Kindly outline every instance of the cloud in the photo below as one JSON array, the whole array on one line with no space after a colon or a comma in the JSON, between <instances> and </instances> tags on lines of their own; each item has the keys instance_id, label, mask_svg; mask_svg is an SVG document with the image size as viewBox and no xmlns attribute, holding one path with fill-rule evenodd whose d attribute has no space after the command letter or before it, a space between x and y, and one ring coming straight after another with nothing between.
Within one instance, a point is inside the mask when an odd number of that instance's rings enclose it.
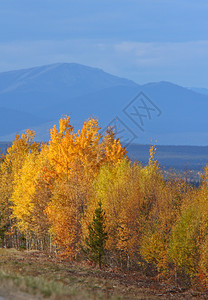
<instances>
[{"instance_id":1,"label":"cloud","mask_svg":"<svg viewBox=\"0 0 208 300\"><path fill-rule=\"evenodd\" d=\"M116 42L112 40L86 39L71 39L67 40L41 40L29 42L28 41L20 42L0 43L0 70L3 71L11 70L58 62L75 62L101 68L106 71L114 74L132 79L140 83L155 81L166 80L188 86L195 85L207 87L206 79L208 76L208 41L172 42L149 43L128 41Z\"/></svg>"},{"instance_id":2,"label":"cloud","mask_svg":"<svg viewBox=\"0 0 208 300\"><path fill-rule=\"evenodd\" d=\"M133 57L137 62L139 66L144 65L149 65L153 66L154 62L158 66L166 65L164 66L170 66L177 61L189 62L193 59L195 60L199 58L198 64L204 58L208 57L207 49L208 51L208 41L195 41L193 42L177 42L169 43L171 42L157 43L147 43L127 42L123 42L115 45L115 48L119 54L125 56L127 55Z\"/></svg>"}]
</instances>

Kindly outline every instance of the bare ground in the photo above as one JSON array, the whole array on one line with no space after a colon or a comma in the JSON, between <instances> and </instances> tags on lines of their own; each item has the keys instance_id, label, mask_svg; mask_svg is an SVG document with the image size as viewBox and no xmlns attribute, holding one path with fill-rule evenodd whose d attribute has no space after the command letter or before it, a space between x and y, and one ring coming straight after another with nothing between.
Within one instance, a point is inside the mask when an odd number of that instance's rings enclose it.
<instances>
[{"instance_id":1,"label":"bare ground","mask_svg":"<svg viewBox=\"0 0 208 300\"><path fill-rule=\"evenodd\" d=\"M208 299L208 294L191 290L186 290L158 282L155 278L149 278L137 273L131 274L118 272L108 269L104 270L100 270L81 263L70 263L48 255L39 251L18 251L14 249L0 249L0 297L6 300L27 300L50 299L60 300L71 299L79 300L90 299L138 299L142 300L147 299Z\"/></svg>"}]
</instances>

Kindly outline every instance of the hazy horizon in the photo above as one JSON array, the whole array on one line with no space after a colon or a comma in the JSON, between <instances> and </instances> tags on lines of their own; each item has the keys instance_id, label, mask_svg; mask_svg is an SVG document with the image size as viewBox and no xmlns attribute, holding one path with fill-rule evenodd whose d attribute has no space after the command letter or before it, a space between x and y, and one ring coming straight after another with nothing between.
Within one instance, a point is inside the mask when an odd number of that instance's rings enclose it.
<instances>
[{"instance_id":1,"label":"hazy horizon","mask_svg":"<svg viewBox=\"0 0 208 300\"><path fill-rule=\"evenodd\" d=\"M93 0L83 1L56 0L32 1L21 0L17 2L2 1L0 12L1 37L0 42L0 72L60 62L69 62L82 64L100 68L114 75L130 79L140 84L151 82L167 81L187 87L193 87L208 88L207 76L208 72L208 44L207 21L208 5L205 1L181 0L170 1L158 0L133 0L97 1Z\"/></svg>"}]
</instances>

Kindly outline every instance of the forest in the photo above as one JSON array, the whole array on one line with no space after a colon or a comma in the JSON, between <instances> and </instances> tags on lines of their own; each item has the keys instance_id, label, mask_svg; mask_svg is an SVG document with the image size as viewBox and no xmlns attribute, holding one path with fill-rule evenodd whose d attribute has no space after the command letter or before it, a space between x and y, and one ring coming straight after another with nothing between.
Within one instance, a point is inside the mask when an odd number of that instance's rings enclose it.
<instances>
[{"instance_id":1,"label":"forest","mask_svg":"<svg viewBox=\"0 0 208 300\"><path fill-rule=\"evenodd\" d=\"M162 280L170 280L190 285L196 285L204 289L208 284L208 166L205 167L201 184L197 187L191 185L183 179L171 174L165 179L155 158L156 147L151 146L148 165L143 166L138 162L133 162L127 157L127 152L115 135L113 129L109 128L103 137L100 133L100 128L97 120L90 119L84 123L82 128L76 132L70 123L70 117L65 117L59 120L59 129L54 126L51 130L49 143L39 143L34 141L35 131L27 130L21 136L17 134L12 144L1 157L0 172L0 242L2 248L35 249L54 254L66 260L75 261L86 261L102 268L106 266L120 270L137 271L156 276Z\"/></svg>"}]
</instances>

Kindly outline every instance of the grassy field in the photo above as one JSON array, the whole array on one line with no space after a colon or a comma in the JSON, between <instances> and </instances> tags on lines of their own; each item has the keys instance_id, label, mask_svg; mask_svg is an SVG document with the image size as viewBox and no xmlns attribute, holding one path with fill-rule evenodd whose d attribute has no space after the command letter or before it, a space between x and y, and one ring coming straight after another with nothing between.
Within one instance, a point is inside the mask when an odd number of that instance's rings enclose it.
<instances>
[{"instance_id":1,"label":"grassy field","mask_svg":"<svg viewBox=\"0 0 208 300\"><path fill-rule=\"evenodd\" d=\"M205 299L207 295L205 294L190 290L185 291L175 287L160 283L152 278L147 278L137 273L133 274L129 274L117 272L108 269L104 270L100 270L89 265L66 262L38 251L19 251L12 249L0 249L0 298L7 299L23 300L48 299L117 299Z\"/></svg>"}]
</instances>

